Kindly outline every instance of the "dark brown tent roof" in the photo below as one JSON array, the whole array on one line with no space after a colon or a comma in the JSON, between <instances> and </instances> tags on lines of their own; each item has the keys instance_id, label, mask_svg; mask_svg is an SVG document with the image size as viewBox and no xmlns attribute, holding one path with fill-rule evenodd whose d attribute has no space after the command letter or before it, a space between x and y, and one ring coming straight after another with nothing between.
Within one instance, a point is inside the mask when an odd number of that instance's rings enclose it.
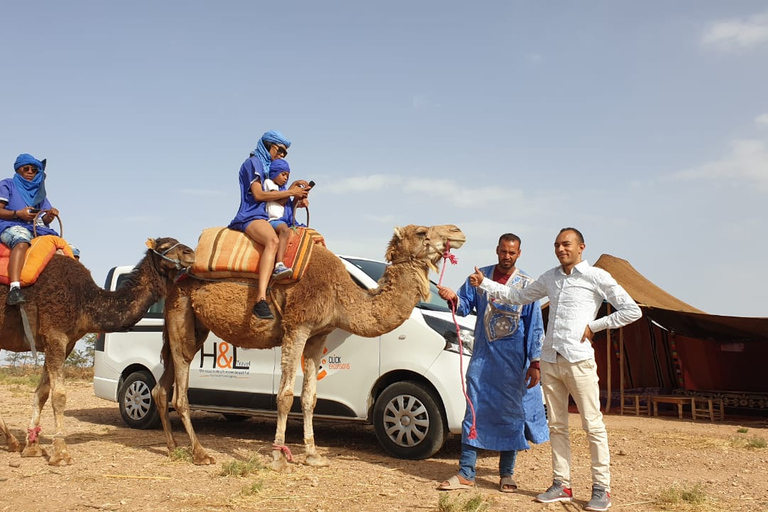
<instances>
[{"instance_id":1,"label":"dark brown tent roof","mask_svg":"<svg viewBox=\"0 0 768 512\"><path fill-rule=\"evenodd\" d=\"M639 305L665 309L673 311L679 311L695 313L704 313L704 312L678 299L654 284L637 271L628 261L603 253L594 265L609 272Z\"/></svg>"},{"instance_id":2,"label":"dark brown tent roof","mask_svg":"<svg viewBox=\"0 0 768 512\"><path fill-rule=\"evenodd\" d=\"M688 337L722 343L753 341L764 342L768 341L768 318L756 318L710 315L678 299L652 283L641 274L627 261L603 253L594 265L608 271L617 281L643 309L643 314L667 330Z\"/></svg>"}]
</instances>

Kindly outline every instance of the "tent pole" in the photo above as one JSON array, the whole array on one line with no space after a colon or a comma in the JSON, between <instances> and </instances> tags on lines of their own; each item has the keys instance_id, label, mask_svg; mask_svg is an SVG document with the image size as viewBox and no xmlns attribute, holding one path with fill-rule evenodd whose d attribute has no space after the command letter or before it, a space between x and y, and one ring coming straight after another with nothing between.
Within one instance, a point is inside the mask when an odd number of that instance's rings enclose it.
<instances>
[{"instance_id":1,"label":"tent pole","mask_svg":"<svg viewBox=\"0 0 768 512\"><path fill-rule=\"evenodd\" d=\"M624 328L620 326L619 333L619 337L620 355L619 359L620 369L620 399L623 408L624 401L625 379L625 370L624 337Z\"/></svg>"},{"instance_id":2,"label":"tent pole","mask_svg":"<svg viewBox=\"0 0 768 512\"><path fill-rule=\"evenodd\" d=\"M607 414L610 412L612 388L611 387L611 331L609 327L606 331L606 335L607 345L606 349L607 373L607 396L606 400L605 413ZM607 315L611 315L611 307L610 303L607 303ZM622 408L623 406L623 400L622 403Z\"/></svg>"}]
</instances>

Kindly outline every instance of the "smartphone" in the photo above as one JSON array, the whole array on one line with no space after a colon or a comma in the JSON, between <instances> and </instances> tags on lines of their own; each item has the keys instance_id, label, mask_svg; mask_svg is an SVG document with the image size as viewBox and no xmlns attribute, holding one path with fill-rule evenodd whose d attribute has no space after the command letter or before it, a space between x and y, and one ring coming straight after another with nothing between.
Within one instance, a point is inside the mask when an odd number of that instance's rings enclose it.
<instances>
[{"instance_id":1,"label":"smartphone","mask_svg":"<svg viewBox=\"0 0 768 512\"><path fill-rule=\"evenodd\" d=\"M29 209L30 213L35 214L39 213L41 210L37 208L31 208Z\"/></svg>"},{"instance_id":2,"label":"smartphone","mask_svg":"<svg viewBox=\"0 0 768 512\"><path fill-rule=\"evenodd\" d=\"M313 181L309 181L308 188L309 189L313 188L315 186L315 182Z\"/></svg>"}]
</instances>

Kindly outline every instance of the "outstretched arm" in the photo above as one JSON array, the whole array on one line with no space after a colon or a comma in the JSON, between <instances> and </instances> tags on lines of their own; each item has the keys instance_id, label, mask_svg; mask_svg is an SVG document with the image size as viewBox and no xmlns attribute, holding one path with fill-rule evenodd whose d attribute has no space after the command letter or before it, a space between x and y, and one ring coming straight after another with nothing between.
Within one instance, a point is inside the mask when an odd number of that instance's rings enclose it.
<instances>
[{"instance_id":1,"label":"outstretched arm","mask_svg":"<svg viewBox=\"0 0 768 512\"><path fill-rule=\"evenodd\" d=\"M478 279L479 272L476 267L476 272L471 275L469 279L471 284L487 292L490 297L502 302L514 305L522 305L539 300L547 296L547 291L545 285L538 280L534 281L529 285L522 289L518 289L506 286L491 280L482 278L482 273Z\"/></svg>"}]
</instances>

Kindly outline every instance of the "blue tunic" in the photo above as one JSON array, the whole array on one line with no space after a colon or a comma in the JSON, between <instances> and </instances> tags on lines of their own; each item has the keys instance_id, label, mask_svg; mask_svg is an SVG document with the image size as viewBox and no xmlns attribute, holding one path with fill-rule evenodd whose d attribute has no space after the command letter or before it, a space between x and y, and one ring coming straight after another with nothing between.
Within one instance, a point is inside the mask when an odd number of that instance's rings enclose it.
<instances>
[{"instance_id":1,"label":"blue tunic","mask_svg":"<svg viewBox=\"0 0 768 512\"><path fill-rule=\"evenodd\" d=\"M246 160L242 165L239 172L240 200L240 205L237 213L235 217L230 223L228 227L243 232L251 221L259 219L267 220L268 216L266 210L266 202L256 200L250 190L251 184L258 179L262 187L266 179L262 163L257 157L253 156Z\"/></svg>"},{"instance_id":2,"label":"blue tunic","mask_svg":"<svg viewBox=\"0 0 768 512\"><path fill-rule=\"evenodd\" d=\"M17 210L21 210L30 206L44 210L48 210L52 208L51 204L47 198L37 205L27 205L18 190L12 178L7 178L0 181L0 202L6 202L5 208L12 211ZM0 219L0 233L10 227L18 225L25 227L33 234L33 228L32 221L28 222L21 219ZM59 235L56 231L44 224L41 215L35 227L38 236L47 235Z\"/></svg>"},{"instance_id":3,"label":"blue tunic","mask_svg":"<svg viewBox=\"0 0 768 512\"><path fill-rule=\"evenodd\" d=\"M472 422L472 415L468 404L463 424L462 442L478 448L499 451L523 450L531 448L527 442L542 443L550 438L544 410L540 384L526 390L525 376L531 360L540 358L544 329L539 302L532 303L521 307L489 302L487 293L470 285L467 279L458 292L458 315L465 316L474 309L477 313L473 351L466 375L467 392L476 412L476 439L467 439ZM507 286L523 288L534 280L519 270L508 279ZM492 279L495 264L480 269L486 278Z\"/></svg>"},{"instance_id":4,"label":"blue tunic","mask_svg":"<svg viewBox=\"0 0 768 512\"><path fill-rule=\"evenodd\" d=\"M228 228L244 232L250 222L259 219L268 220L269 217L266 210L266 202L256 200L251 192L251 185L258 180L262 189L266 178L262 163L257 157L253 156L246 160L242 165L239 172L240 200L240 205L237 213L235 217L228 226ZM293 217L293 202L289 200L286 204L282 219L291 226Z\"/></svg>"}]
</instances>

